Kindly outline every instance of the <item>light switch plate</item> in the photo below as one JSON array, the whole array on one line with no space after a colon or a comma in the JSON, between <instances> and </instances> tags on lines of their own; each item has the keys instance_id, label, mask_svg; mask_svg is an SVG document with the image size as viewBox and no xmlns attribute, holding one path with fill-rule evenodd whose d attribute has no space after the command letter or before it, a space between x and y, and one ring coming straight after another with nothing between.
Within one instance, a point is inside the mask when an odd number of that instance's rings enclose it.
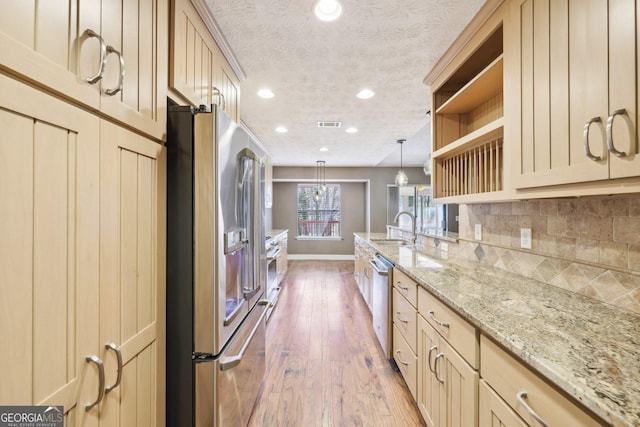
<instances>
[{"instance_id":1,"label":"light switch plate","mask_svg":"<svg viewBox=\"0 0 640 427\"><path fill-rule=\"evenodd\" d=\"M474 231L474 238L477 240L482 240L482 225L480 224L475 224Z\"/></svg>"},{"instance_id":2,"label":"light switch plate","mask_svg":"<svg viewBox=\"0 0 640 427\"><path fill-rule=\"evenodd\" d=\"M441 242L439 246L440 250L444 252L447 252L448 250L448 243L442 242Z\"/></svg>"},{"instance_id":3,"label":"light switch plate","mask_svg":"<svg viewBox=\"0 0 640 427\"><path fill-rule=\"evenodd\" d=\"M522 228L520 229L521 239L521 248L528 249L532 249L532 233L531 228Z\"/></svg>"}]
</instances>

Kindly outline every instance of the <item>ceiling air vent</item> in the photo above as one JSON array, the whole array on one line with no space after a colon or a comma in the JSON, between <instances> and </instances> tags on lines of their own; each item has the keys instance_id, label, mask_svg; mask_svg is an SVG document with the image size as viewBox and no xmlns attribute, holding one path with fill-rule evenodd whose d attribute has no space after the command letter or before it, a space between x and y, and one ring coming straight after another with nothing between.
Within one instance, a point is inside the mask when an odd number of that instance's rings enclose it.
<instances>
[{"instance_id":1,"label":"ceiling air vent","mask_svg":"<svg viewBox=\"0 0 640 427\"><path fill-rule=\"evenodd\" d=\"M341 126L341 122L339 121L318 121L317 124L319 128L338 128Z\"/></svg>"}]
</instances>

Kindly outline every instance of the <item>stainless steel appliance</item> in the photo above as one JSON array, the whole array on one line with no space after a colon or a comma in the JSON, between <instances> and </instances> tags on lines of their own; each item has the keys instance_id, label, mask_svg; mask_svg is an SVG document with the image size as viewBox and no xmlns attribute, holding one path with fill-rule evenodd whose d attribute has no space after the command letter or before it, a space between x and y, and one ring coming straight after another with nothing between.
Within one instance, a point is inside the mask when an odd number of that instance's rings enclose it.
<instances>
[{"instance_id":1,"label":"stainless steel appliance","mask_svg":"<svg viewBox=\"0 0 640 427\"><path fill-rule=\"evenodd\" d=\"M380 254L376 254L374 258L369 261L374 271L372 289L372 311L373 327L382 348L384 354L387 359L391 359L391 336L390 329L391 307L390 303L392 283L392 270L394 265Z\"/></svg>"},{"instance_id":2,"label":"stainless steel appliance","mask_svg":"<svg viewBox=\"0 0 640 427\"><path fill-rule=\"evenodd\" d=\"M269 309L267 315L267 319L269 318L277 302L280 291L279 282L279 274L277 266L277 262L281 249L276 239L271 239L267 241L265 248L266 248L267 266L267 283L266 298L269 302Z\"/></svg>"},{"instance_id":3,"label":"stainless steel appliance","mask_svg":"<svg viewBox=\"0 0 640 427\"><path fill-rule=\"evenodd\" d=\"M265 370L265 321L268 305L264 297L266 285L266 262L264 216L264 153L242 128L235 124L224 112L214 106L197 108L172 106L168 110L167 244L167 427L202 426L213 427L246 426L260 390Z\"/></svg>"}]
</instances>

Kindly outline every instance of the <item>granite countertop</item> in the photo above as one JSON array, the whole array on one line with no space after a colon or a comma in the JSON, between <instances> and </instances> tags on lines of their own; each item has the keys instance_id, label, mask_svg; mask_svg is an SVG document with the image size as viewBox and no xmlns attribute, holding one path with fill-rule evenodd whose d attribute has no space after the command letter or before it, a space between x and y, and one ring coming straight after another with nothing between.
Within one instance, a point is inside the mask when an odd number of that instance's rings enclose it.
<instances>
[{"instance_id":1,"label":"granite countertop","mask_svg":"<svg viewBox=\"0 0 640 427\"><path fill-rule=\"evenodd\" d=\"M276 238L280 236L281 234L288 233L288 229L282 229L284 230L276 229L274 230L270 230L266 231L265 235L267 239L268 240Z\"/></svg>"},{"instance_id":2,"label":"granite countertop","mask_svg":"<svg viewBox=\"0 0 640 427\"><path fill-rule=\"evenodd\" d=\"M461 260L446 260L446 254L434 249L430 251L419 251L414 247L405 247L377 245L373 240L387 238L384 233L354 233L358 237L363 239L426 289L438 297L487 335L518 356L538 372L605 420L616 426L640 426L640 316L598 301L500 269L481 266L477 263Z\"/></svg>"}]
</instances>

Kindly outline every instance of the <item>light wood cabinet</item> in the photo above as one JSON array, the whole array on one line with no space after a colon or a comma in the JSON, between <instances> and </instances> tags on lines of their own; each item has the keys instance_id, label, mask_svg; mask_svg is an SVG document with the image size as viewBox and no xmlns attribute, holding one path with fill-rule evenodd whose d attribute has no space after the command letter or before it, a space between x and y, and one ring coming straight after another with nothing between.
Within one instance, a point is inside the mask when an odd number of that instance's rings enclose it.
<instances>
[{"instance_id":1,"label":"light wood cabinet","mask_svg":"<svg viewBox=\"0 0 640 427\"><path fill-rule=\"evenodd\" d=\"M477 426L478 400L478 374L436 331L423 317L418 315L418 328L419 344L417 358L418 362L417 399L419 409L429 427L436 426L456 427Z\"/></svg>"},{"instance_id":2,"label":"light wood cabinet","mask_svg":"<svg viewBox=\"0 0 640 427\"><path fill-rule=\"evenodd\" d=\"M417 400L417 376L418 368L417 347L417 283L398 269L393 269L392 303L391 307L393 330L393 341L392 355L396 362L414 399Z\"/></svg>"},{"instance_id":3,"label":"light wood cabinet","mask_svg":"<svg viewBox=\"0 0 640 427\"><path fill-rule=\"evenodd\" d=\"M525 421L527 425L535 426L540 424L531 413L535 413L550 426L601 426L601 424L553 388L524 365L484 336L481 336L481 376L496 392L505 403Z\"/></svg>"},{"instance_id":4,"label":"light wood cabinet","mask_svg":"<svg viewBox=\"0 0 640 427\"><path fill-rule=\"evenodd\" d=\"M417 403L425 421L429 427L436 426L478 426L478 373L470 363L475 363L478 358L475 328L465 322L449 309L444 307L440 301L434 299L424 289L418 288L418 305L419 309L417 335L417 359L418 363L417 380ZM465 333L467 326L471 328L471 336ZM466 359L460 353L461 349L468 354Z\"/></svg>"},{"instance_id":5,"label":"light wood cabinet","mask_svg":"<svg viewBox=\"0 0 640 427\"><path fill-rule=\"evenodd\" d=\"M480 380L479 387L479 427L529 427L526 423L506 404L484 380Z\"/></svg>"},{"instance_id":6,"label":"light wood cabinet","mask_svg":"<svg viewBox=\"0 0 640 427\"><path fill-rule=\"evenodd\" d=\"M50 34L51 40L22 45L7 18L0 22L0 43L14 50L1 52L3 67L11 70L11 77L0 75L0 129L6 137L0 143L0 227L4 235L0 248L0 272L11 285L0 288L0 315L3 326L0 338L14 349L0 356L1 368L0 404L39 405L64 405L66 426L163 426L165 422L165 257L166 163L164 146L156 142L164 135L166 65L161 65L162 36L167 34L166 2L152 1L143 4L123 2L122 9L108 11L114 4L84 2L54 7L31 1L17 6L21 19L38 23L32 33L47 32L43 26L69 22L70 46L63 67L51 63L60 58L37 51L48 42L55 44L62 30ZM97 88L86 89L74 61L85 56L74 53L79 48L77 18L95 13L103 23L121 15L113 35L100 20L96 22L104 37L113 36L113 48L143 56L130 47L131 43L146 51L145 64L131 64L127 74L145 86L132 89L133 98L127 95L128 86L107 102ZM37 70L48 68L61 82ZM41 20L50 8L52 22ZM94 100L84 97L87 92L96 95ZM153 98L153 107L141 100ZM134 35L143 27L145 35ZM68 21L57 21L68 14ZM88 401L97 404L87 409Z\"/></svg>"},{"instance_id":7,"label":"light wood cabinet","mask_svg":"<svg viewBox=\"0 0 640 427\"><path fill-rule=\"evenodd\" d=\"M199 14L189 0L172 0L171 33L171 45L169 75L169 85L179 93L184 100L194 106L216 104L222 108L234 121L238 122L240 117L239 110L239 81Z\"/></svg>"},{"instance_id":8,"label":"light wood cabinet","mask_svg":"<svg viewBox=\"0 0 640 427\"><path fill-rule=\"evenodd\" d=\"M426 78L424 82L432 87L432 173L434 197L439 200L448 202L465 201L498 200L506 197L504 190L508 178L505 165L505 153L503 141L504 130L503 49L503 8L500 1L489 1L483 8L460 38Z\"/></svg>"},{"instance_id":9,"label":"light wood cabinet","mask_svg":"<svg viewBox=\"0 0 640 427\"><path fill-rule=\"evenodd\" d=\"M516 167L513 174L515 188L523 189L640 176L640 158L638 154L637 103L638 92L637 75L638 6L636 0L618 0L609 2L591 1L574 2L568 1L539 2L532 0L515 0L511 2L510 19L506 29L505 57L514 58L509 71L521 78L509 80L514 94L519 94L513 106L514 127L508 138L514 149L512 162ZM628 191L622 188L603 189L582 190L582 194L593 194Z\"/></svg>"},{"instance_id":10,"label":"light wood cabinet","mask_svg":"<svg viewBox=\"0 0 640 427\"><path fill-rule=\"evenodd\" d=\"M86 411L85 405L96 400L100 392L98 364L87 362L86 356L102 357L99 329L100 260L99 255L99 162L99 119L77 108L4 76L0 76L0 134L0 221L0 274L3 283L0 289L0 335L4 350L0 354L0 405L65 405L65 425L98 426L98 407Z\"/></svg>"},{"instance_id":11,"label":"light wood cabinet","mask_svg":"<svg viewBox=\"0 0 640 427\"><path fill-rule=\"evenodd\" d=\"M109 426L164 426L165 412L164 404L165 342L165 269L166 151L163 146L103 120L101 124L100 154L100 343L114 342L122 349L121 386L106 394L100 409L101 424ZM107 386L117 382L118 362L115 351L105 351L103 356Z\"/></svg>"},{"instance_id":12,"label":"light wood cabinet","mask_svg":"<svg viewBox=\"0 0 640 427\"><path fill-rule=\"evenodd\" d=\"M31 0L12 4L11 13L0 14L0 67L77 103L103 113L122 123L129 125L157 139L163 139L166 125L166 112L168 17L168 5L166 0L128 0L121 2L86 0L74 0L63 4ZM106 93L119 87L120 83L122 88L111 95ZM92 84L86 80L92 77L97 77Z\"/></svg>"}]
</instances>

